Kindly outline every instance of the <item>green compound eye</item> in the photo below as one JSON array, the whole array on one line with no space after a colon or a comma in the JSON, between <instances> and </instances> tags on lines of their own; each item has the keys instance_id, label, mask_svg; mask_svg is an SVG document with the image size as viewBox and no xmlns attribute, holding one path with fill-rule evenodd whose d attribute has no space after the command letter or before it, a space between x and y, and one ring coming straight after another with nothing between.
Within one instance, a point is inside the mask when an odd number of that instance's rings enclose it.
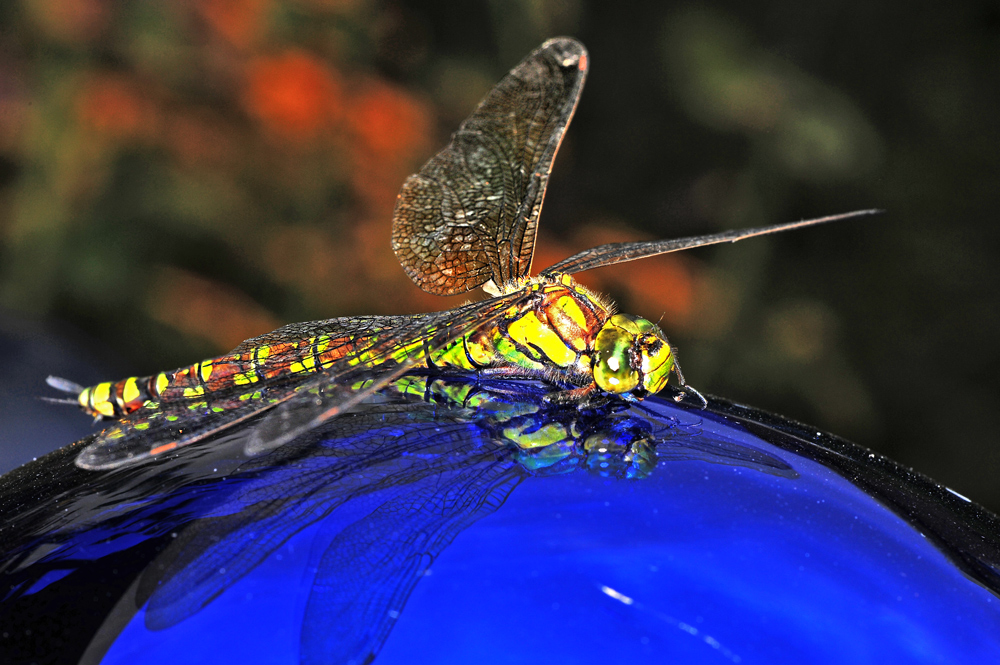
<instances>
[{"instance_id":1,"label":"green compound eye","mask_svg":"<svg viewBox=\"0 0 1000 665\"><path fill-rule=\"evenodd\" d=\"M646 319L637 317L635 322L639 331L636 353L640 363L639 367L643 377L642 381L643 387L648 393L653 394L661 390L667 384L670 374L674 367L674 359L671 348L662 331L654 324Z\"/></svg>"},{"instance_id":2,"label":"green compound eye","mask_svg":"<svg viewBox=\"0 0 1000 665\"><path fill-rule=\"evenodd\" d=\"M648 393L656 393L666 385L674 365L671 349L661 330L654 324L644 318L618 313L607 322L596 338L595 347L594 379L599 388L607 392L620 393L630 392L640 387Z\"/></svg>"},{"instance_id":3,"label":"green compound eye","mask_svg":"<svg viewBox=\"0 0 1000 665\"><path fill-rule=\"evenodd\" d=\"M599 333L595 342L595 350L594 379L599 388L605 391L615 393L623 393L633 391L640 383L640 373L632 366L630 352L635 340L635 333L627 330L614 321L623 315L615 315Z\"/></svg>"},{"instance_id":4,"label":"green compound eye","mask_svg":"<svg viewBox=\"0 0 1000 665\"><path fill-rule=\"evenodd\" d=\"M674 367L674 360L671 349L661 332L657 329L656 333L647 334L642 336L638 345L638 353L641 360L640 366L643 376L643 388L651 394L658 392L667 384L670 374Z\"/></svg>"}]
</instances>

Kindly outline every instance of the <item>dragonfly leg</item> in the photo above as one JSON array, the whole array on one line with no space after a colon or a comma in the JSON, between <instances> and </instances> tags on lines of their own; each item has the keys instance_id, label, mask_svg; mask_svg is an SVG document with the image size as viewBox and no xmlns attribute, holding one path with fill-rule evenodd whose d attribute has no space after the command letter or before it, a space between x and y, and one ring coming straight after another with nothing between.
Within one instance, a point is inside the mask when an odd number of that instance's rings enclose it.
<instances>
[{"instance_id":1,"label":"dragonfly leg","mask_svg":"<svg viewBox=\"0 0 1000 665\"><path fill-rule=\"evenodd\" d=\"M701 408L704 409L708 407L708 400L696 389L688 384L684 377L678 360L676 348L672 349L674 357L674 363L673 370L677 375L681 390L674 398L674 401L681 402L685 396L692 394L698 398L702 403Z\"/></svg>"},{"instance_id":2,"label":"dragonfly leg","mask_svg":"<svg viewBox=\"0 0 1000 665\"><path fill-rule=\"evenodd\" d=\"M556 391L545 396L544 401L550 404L559 406L574 405L580 410L602 408L611 402L614 398L598 390L595 382L590 385ZM625 394L618 395L627 400L630 396Z\"/></svg>"},{"instance_id":3,"label":"dragonfly leg","mask_svg":"<svg viewBox=\"0 0 1000 665\"><path fill-rule=\"evenodd\" d=\"M554 404L567 404L581 402L589 399L596 388L596 384L590 384L590 385L569 389L558 390L545 396L545 401Z\"/></svg>"},{"instance_id":4,"label":"dragonfly leg","mask_svg":"<svg viewBox=\"0 0 1000 665\"><path fill-rule=\"evenodd\" d=\"M478 370L479 376L517 379L540 379L545 377L540 372L516 366L497 366L493 367L488 367Z\"/></svg>"}]
</instances>

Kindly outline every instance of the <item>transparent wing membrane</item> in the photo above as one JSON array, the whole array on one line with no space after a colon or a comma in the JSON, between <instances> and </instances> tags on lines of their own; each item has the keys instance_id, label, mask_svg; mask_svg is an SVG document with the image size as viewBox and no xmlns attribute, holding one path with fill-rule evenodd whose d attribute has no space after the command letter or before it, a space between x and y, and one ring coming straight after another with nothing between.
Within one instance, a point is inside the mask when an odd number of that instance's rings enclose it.
<instances>
[{"instance_id":1,"label":"transparent wing membrane","mask_svg":"<svg viewBox=\"0 0 1000 665\"><path fill-rule=\"evenodd\" d=\"M363 341L360 347L331 366L306 377L285 375L277 379L261 381L250 386L208 394L196 401L150 402L104 430L78 456L77 465L90 470L109 469L131 464L193 444L267 411L273 411L255 427L247 446L248 453L255 454L277 447L356 405L425 359L427 354L482 325L491 325L508 307L520 305L531 294L518 292L504 297L483 301L444 312L406 317L365 317L361 336L345 337L344 343ZM349 318L311 324L292 324L297 332L329 329L342 333L351 327ZM264 343L282 338L270 333L246 342ZM384 327L390 321L393 328Z\"/></svg>"},{"instance_id":2,"label":"transparent wing membrane","mask_svg":"<svg viewBox=\"0 0 1000 665\"><path fill-rule=\"evenodd\" d=\"M429 353L440 348L480 327L492 325L509 307L518 307L532 295L523 291L437 314L432 317L420 317L406 329L397 332L393 339L385 342L368 352L378 358L384 358L403 348L415 349L412 355L402 363L384 364L376 371L367 370L361 374L354 365L319 376L300 389L301 396L287 402L267 416L253 432L247 446L248 453L255 454L280 446L326 421L348 410L385 386L425 359ZM364 386L352 386L353 380L364 380Z\"/></svg>"},{"instance_id":3,"label":"transparent wing membrane","mask_svg":"<svg viewBox=\"0 0 1000 665\"><path fill-rule=\"evenodd\" d=\"M498 83L453 136L450 143L404 183L394 213L392 246L409 277L424 290L441 296L465 292L490 280L499 285L529 273L538 221L553 161L576 106L587 72L587 53L581 43L562 37L548 41L531 54Z\"/></svg>"},{"instance_id":4,"label":"transparent wing membrane","mask_svg":"<svg viewBox=\"0 0 1000 665\"><path fill-rule=\"evenodd\" d=\"M859 217L880 214L881 210L871 209L800 221L753 228L727 231L715 234L657 241L626 242L605 244L576 254L542 271L542 275L572 274L620 263L677 251L716 244L737 242L744 239Z\"/></svg>"}]
</instances>

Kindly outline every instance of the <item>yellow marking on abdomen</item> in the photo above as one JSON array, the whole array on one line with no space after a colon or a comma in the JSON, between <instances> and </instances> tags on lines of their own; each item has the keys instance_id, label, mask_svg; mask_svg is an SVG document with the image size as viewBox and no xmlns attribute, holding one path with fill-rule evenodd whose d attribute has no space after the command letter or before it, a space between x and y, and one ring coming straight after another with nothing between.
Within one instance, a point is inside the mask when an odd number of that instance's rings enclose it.
<instances>
[{"instance_id":1,"label":"yellow marking on abdomen","mask_svg":"<svg viewBox=\"0 0 1000 665\"><path fill-rule=\"evenodd\" d=\"M255 371L251 370L244 373L238 373L233 376L233 380L234 384L239 386L252 384L257 382L259 379Z\"/></svg>"},{"instance_id":2,"label":"yellow marking on abdomen","mask_svg":"<svg viewBox=\"0 0 1000 665\"><path fill-rule=\"evenodd\" d=\"M114 406L110 401L110 397L112 384L109 382L104 382L93 387L90 392L89 401L90 410L106 417L112 417L115 415Z\"/></svg>"},{"instance_id":3,"label":"yellow marking on abdomen","mask_svg":"<svg viewBox=\"0 0 1000 665\"><path fill-rule=\"evenodd\" d=\"M89 412L91 411L90 401L90 397L92 389L88 387L82 390L77 397L79 405L86 411Z\"/></svg>"},{"instance_id":4,"label":"yellow marking on abdomen","mask_svg":"<svg viewBox=\"0 0 1000 665\"><path fill-rule=\"evenodd\" d=\"M451 341L447 346L431 353L431 362L437 366L448 366L473 371L479 369L479 367L471 363L465 348L465 339L461 337Z\"/></svg>"},{"instance_id":5,"label":"yellow marking on abdomen","mask_svg":"<svg viewBox=\"0 0 1000 665\"><path fill-rule=\"evenodd\" d=\"M314 362L307 368L303 361L297 361L290 364L289 371L294 374L309 372L315 371Z\"/></svg>"},{"instance_id":6,"label":"yellow marking on abdomen","mask_svg":"<svg viewBox=\"0 0 1000 665\"><path fill-rule=\"evenodd\" d=\"M133 377L128 379L127 379L123 387L122 394L122 398L126 404L133 402L140 397L140 392L137 385L137 378Z\"/></svg>"},{"instance_id":7,"label":"yellow marking on abdomen","mask_svg":"<svg viewBox=\"0 0 1000 665\"><path fill-rule=\"evenodd\" d=\"M466 337L466 350L474 362L481 366L488 366L495 360L495 353L486 336L475 333Z\"/></svg>"},{"instance_id":8,"label":"yellow marking on abdomen","mask_svg":"<svg viewBox=\"0 0 1000 665\"><path fill-rule=\"evenodd\" d=\"M156 376L154 385L156 392L157 396L163 393L169 385L170 380L166 373L162 372Z\"/></svg>"}]
</instances>

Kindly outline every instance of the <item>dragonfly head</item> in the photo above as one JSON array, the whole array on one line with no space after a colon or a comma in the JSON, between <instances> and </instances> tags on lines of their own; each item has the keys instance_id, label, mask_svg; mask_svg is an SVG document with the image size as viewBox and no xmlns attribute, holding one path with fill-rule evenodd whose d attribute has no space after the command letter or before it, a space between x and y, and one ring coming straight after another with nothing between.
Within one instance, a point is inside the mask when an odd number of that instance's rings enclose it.
<instances>
[{"instance_id":1,"label":"dragonfly head","mask_svg":"<svg viewBox=\"0 0 1000 665\"><path fill-rule=\"evenodd\" d=\"M626 314L616 314L610 318L598 334L595 342L594 379L598 387L607 392L620 393L639 391L650 394L658 392L665 386L674 367L674 358L668 341L658 326L643 318Z\"/></svg>"}]
</instances>

